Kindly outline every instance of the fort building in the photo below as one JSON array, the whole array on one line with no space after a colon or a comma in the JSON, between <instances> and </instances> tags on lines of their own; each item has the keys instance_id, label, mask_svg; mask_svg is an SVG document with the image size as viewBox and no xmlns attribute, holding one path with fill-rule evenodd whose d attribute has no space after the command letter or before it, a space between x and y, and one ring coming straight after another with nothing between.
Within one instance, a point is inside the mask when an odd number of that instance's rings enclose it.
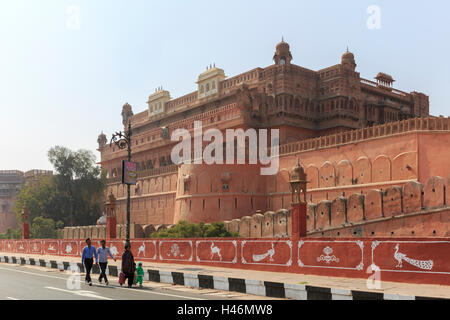
<instances>
[{"instance_id":1,"label":"fort building","mask_svg":"<svg viewBox=\"0 0 450 320\"><path fill-rule=\"evenodd\" d=\"M427 95L416 91L408 93L394 88L394 78L388 74L381 72L374 76L374 81L362 78L358 72L355 56L347 50L336 65L315 71L294 64L289 45L283 41L276 46L272 64L264 68L257 68L228 78L223 70L211 64L197 79L197 91L172 99L170 92L160 87L148 97L146 109L134 115L132 105L124 104L122 111L123 125L132 124L132 161L138 162L138 183L131 188L131 222L143 225L169 225L184 219L194 222L232 221L256 213L290 208L289 171L300 161L308 176L308 197L311 204L355 194L365 194L374 189L384 190L393 186L402 186L410 182L425 183L432 176L448 177L450 171L445 164L448 156L442 146L450 146L450 119L431 117L429 113L429 100ZM193 137L194 121L202 121L203 131L213 127L225 133L225 129L248 128L279 129L280 161L278 174L271 176L260 176L260 164L240 164L220 165L190 164L174 165L171 160L171 150L178 143L170 140L175 129L188 129ZM121 162L126 159L126 151L109 142L103 132L98 138L102 169L107 171L108 177L107 195L111 193L117 198L117 222L122 225L126 219L126 187L121 184Z\"/></svg>"}]
</instances>

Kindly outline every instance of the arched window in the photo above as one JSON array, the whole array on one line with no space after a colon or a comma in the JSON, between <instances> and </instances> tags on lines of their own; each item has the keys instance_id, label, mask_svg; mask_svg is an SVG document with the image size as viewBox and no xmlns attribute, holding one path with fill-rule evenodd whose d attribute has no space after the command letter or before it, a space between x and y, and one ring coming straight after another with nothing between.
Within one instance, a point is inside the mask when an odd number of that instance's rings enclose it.
<instances>
[{"instance_id":1,"label":"arched window","mask_svg":"<svg viewBox=\"0 0 450 320\"><path fill-rule=\"evenodd\" d=\"M207 83L206 86L206 92L208 92L210 87L209 88L209 83Z\"/></svg>"},{"instance_id":2,"label":"arched window","mask_svg":"<svg viewBox=\"0 0 450 320\"><path fill-rule=\"evenodd\" d=\"M295 108L298 109L300 108L300 102L298 98L296 99L295 100Z\"/></svg>"},{"instance_id":3,"label":"arched window","mask_svg":"<svg viewBox=\"0 0 450 320\"><path fill-rule=\"evenodd\" d=\"M212 89L215 89L216 87L216 83L214 80L212 83Z\"/></svg>"},{"instance_id":4,"label":"arched window","mask_svg":"<svg viewBox=\"0 0 450 320\"><path fill-rule=\"evenodd\" d=\"M200 93L204 93L204 87L202 84L200 87Z\"/></svg>"}]
</instances>

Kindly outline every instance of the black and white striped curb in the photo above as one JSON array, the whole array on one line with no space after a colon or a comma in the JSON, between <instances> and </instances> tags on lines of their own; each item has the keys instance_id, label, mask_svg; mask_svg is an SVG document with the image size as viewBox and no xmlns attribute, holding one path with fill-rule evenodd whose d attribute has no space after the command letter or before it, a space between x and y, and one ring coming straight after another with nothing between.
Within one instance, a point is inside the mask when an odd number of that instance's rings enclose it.
<instances>
[{"instance_id":1,"label":"black and white striped curb","mask_svg":"<svg viewBox=\"0 0 450 320\"><path fill-rule=\"evenodd\" d=\"M144 280L163 283L180 285L188 287L219 290L236 292L276 298L285 298L299 300L442 300L437 298L418 296L410 296L397 294L341 289L325 287L321 287L299 284L292 284L224 277L201 274L178 272L173 272L151 269L147 269L144 276ZM80 263L29 258L10 256L0 256L0 262L25 265L32 265L62 270L78 270L84 273L84 266ZM121 272L120 267L109 265L105 274L117 277ZM94 265L92 271L93 274L100 274L99 267Z\"/></svg>"}]
</instances>

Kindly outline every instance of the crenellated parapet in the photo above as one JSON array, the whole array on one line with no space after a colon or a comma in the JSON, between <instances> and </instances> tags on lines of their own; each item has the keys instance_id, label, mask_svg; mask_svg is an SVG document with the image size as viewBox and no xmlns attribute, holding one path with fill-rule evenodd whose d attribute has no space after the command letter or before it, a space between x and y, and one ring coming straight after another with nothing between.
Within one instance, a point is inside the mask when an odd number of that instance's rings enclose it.
<instances>
[{"instance_id":1,"label":"crenellated parapet","mask_svg":"<svg viewBox=\"0 0 450 320\"><path fill-rule=\"evenodd\" d=\"M245 216L239 219L235 219L231 221L224 221L225 227L228 231L237 233L242 237L260 238L289 237L291 233L291 212L285 209L281 209L276 212L268 211L263 214L259 212L256 213L251 216Z\"/></svg>"},{"instance_id":2,"label":"crenellated parapet","mask_svg":"<svg viewBox=\"0 0 450 320\"><path fill-rule=\"evenodd\" d=\"M449 230L449 211L445 210L450 207L450 176L446 181L441 177L430 177L424 185L415 181L406 182L402 187L396 186L390 186L385 189L377 189L371 190L364 194L353 194L348 197L340 197L330 201L321 201L317 204L308 204L307 216L308 224L308 233L318 236L328 236L332 230L338 236L343 235L338 229L354 228L353 235L358 235L357 226L362 226L380 222L397 221L404 219L405 223L394 226L383 231L393 233L401 230L405 237L410 228L423 231L428 228L434 229L430 234L420 234L423 236L437 236L439 232L441 236L448 236ZM407 218L430 215L436 212L442 217L434 224L424 219L417 225L406 225ZM412 229L410 236L420 236ZM389 223L384 225L388 227Z\"/></svg>"},{"instance_id":3,"label":"crenellated parapet","mask_svg":"<svg viewBox=\"0 0 450 320\"><path fill-rule=\"evenodd\" d=\"M382 124L364 128L348 131L333 134L315 138L303 140L293 143L285 144L280 146L279 154L284 155L306 151L328 148L332 148L341 145L355 143L374 138L384 137L399 134L416 131L450 131L450 118L439 117L428 117L426 118L416 118Z\"/></svg>"},{"instance_id":4,"label":"crenellated parapet","mask_svg":"<svg viewBox=\"0 0 450 320\"><path fill-rule=\"evenodd\" d=\"M402 236L418 237L423 236L450 236L450 175L447 181L441 177L431 177L424 185L415 181L406 182L402 187L396 186L390 186L385 189L373 189L364 194L353 194L347 197L340 196L332 200L323 200L316 204L308 203L307 208L307 224L308 236L320 237L359 236L388 236L397 235L400 231ZM280 210L276 212L269 211L263 214L259 213L225 222L227 230L237 232L243 237L283 237L290 236L291 214L289 210ZM369 227L375 230L369 232ZM364 227L367 231L362 234Z\"/></svg>"}]
</instances>

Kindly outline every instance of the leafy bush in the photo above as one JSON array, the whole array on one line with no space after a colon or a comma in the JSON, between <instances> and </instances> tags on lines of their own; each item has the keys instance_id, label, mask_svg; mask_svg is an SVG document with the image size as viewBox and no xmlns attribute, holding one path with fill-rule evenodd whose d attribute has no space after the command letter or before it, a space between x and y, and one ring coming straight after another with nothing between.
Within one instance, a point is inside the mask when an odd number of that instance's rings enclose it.
<instances>
[{"instance_id":1,"label":"leafy bush","mask_svg":"<svg viewBox=\"0 0 450 320\"><path fill-rule=\"evenodd\" d=\"M20 239L22 236L22 231L23 230L19 229L14 230L10 228L7 228L6 233L2 234L0 234L0 239Z\"/></svg>"},{"instance_id":2,"label":"leafy bush","mask_svg":"<svg viewBox=\"0 0 450 320\"><path fill-rule=\"evenodd\" d=\"M227 231L223 222L214 222L210 224L206 224L202 222L196 224L185 221L181 221L173 227L169 229L163 230L158 231L151 234L151 238L211 238L234 237L239 237L239 234L232 232Z\"/></svg>"},{"instance_id":3,"label":"leafy bush","mask_svg":"<svg viewBox=\"0 0 450 320\"><path fill-rule=\"evenodd\" d=\"M44 239L51 238L53 239L58 237L58 232L56 226L58 225L59 226L63 225L61 221L58 221L56 224L53 219L49 218L39 217L35 217L32 222L31 227L31 237L33 238L40 239Z\"/></svg>"}]
</instances>

